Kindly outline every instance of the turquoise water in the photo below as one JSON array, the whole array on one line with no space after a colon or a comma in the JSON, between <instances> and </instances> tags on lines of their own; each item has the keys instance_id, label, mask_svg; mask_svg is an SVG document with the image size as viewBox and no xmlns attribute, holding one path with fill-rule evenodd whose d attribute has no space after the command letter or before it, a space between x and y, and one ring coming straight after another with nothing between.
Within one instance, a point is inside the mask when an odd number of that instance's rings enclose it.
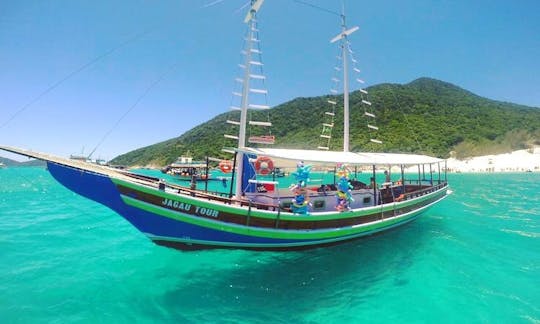
<instances>
[{"instance_id":1,"label":"turquoise water","mask_svg":"<svg viewBox=\"0 0 540 324\"><path fill-rule=\"evenodd\" d=\"M0 319L2 323L68 322L145 322L292 323L397 322L451 322L540 323L540 174L450 175L450 179L454 194L408 225L385 233L334 247L301 252L278 253L239 251L182 252L154 245L119 216L102 206L75 195L55 182L45 170L37 168L0 168Z\"/></svg>"}]
</instances>

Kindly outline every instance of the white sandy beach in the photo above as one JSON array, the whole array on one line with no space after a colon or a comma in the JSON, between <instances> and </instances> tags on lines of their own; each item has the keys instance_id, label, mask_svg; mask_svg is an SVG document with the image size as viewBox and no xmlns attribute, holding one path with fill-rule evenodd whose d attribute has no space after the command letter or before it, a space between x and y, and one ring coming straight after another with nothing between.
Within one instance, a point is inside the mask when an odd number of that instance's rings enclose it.
<instances>
[{"instance_id":1,"label":"white sandy beach","mask_svg":"<svg viewBox=\"0 0 540 324\"><path fill-rule=\"evenodd\" d=\"M450 172L524 172L529 171L536 172L540 172L540 147L536 147L531 150L520 150L504 154L490 155L468 158L464 160L458 160L454 158L447 159L447 167Z\"/></svg>"}]
</instances>

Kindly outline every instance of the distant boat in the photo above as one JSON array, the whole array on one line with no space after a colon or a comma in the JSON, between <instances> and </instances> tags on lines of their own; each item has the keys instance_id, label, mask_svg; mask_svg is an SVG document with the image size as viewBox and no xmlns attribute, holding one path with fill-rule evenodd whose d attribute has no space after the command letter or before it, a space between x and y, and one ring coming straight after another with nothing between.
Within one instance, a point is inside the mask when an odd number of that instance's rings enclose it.
<instances>
[{"instance_id":1,"label":"distant boat","mask_svg":"<svg viewBox=\"0 0 540 324\"><path fill-rule=\"evenodd\" d=\"M210 177L208 173L208 164L204 161L193 161L192 156L181 156L174 162L168 165L161 170L164 173L168 174L177 178L181 180L192 180L201 181L208 180Z\"/></svg>"},{"instance_id":2,"label":"distant boat","mask_svg":"<svg viewBox=\"0 0 540 324\"><path fill-rule=\"evenodd\" d=\"M6 166L4 163L0 162L0 168L5 168Z\"/></svg>"},{"instance_id":3,"label":"distant boat","mask_svg":"<svg viewBox=\"0 0 540 324\"><path fill-rule=\"evenodd\" d=\"M72 155L74 154L70 155L70 159L73 160L88 162L91 162L91 158L88 157L83 155Z\"/></svg>"},{"instance_id":4,"label":"distant boat","mask_svg":"<svg viewBox=\"0 0 540 324\"><path fill-rule=\"evenodd\" d=\"M108 165L107 161L103 159L97 158L99 159L93 159L89 156L83 155L84 154L79 155L71 154L70 157L71 160L81 161L91 163L102 165Z\"/></svg>"},{"instance_id":5,"label":"distant boat","mask_svg":"<svg viewBox=\"0 0 540 324\"><path fill-rule=\"evenodd\" d=\"M408 223L449 194L445 160L423 155L355 152L349 152L349 119L344 117L344 139L342 151L331 151L328 145L321 150L306 150L248 147L249 137L246 133L246 125L269 127L271 122L248 122L247 113L249 108L261 110L268 109L266 105L250 103L251 95L266 94L266 90L252 86L265 80L264 76L255 70L261 67L258 27L255 19L263 0L252 1L245 21L248 25L248 34L245 39L243 75L239 80L242 90L233 94L241 99L241 105L233 108L240 111L240 120L227 120L234 127L238 127L238 135L225 135L237 141L236 148L227 150L235 154L231 164L222 165L224 170L232 173L234 185L229 196L218 195L199 190L193 190L154 178L80 161L71 160L11 147L0 147L4 150L47 161L49 173L70 190L107 206L121 215L157 244L182 249L234 248L264 250L293 250L319 247L348 241ZM331 41L340 42L342 51L344 96L344 116L348 117L348 80L347 63L350 51L348 36L359 28L346 28L343 15L342 31ZM295 183L288 189L279 186L278 181L261 179L258 175L268 175L278 167L282 168L295 165ZM309 182L312 167L321 170L334 169L337 181L313 187ZM382 183L375 182L377 169L388 169L392 166L399 167L401 180L392 182L388 178ZM371 183L364 183L351 178L351 168L359 168L372 173ZM270 137L250 138L260 144L274 142ZM418 173L405 173L405 168L414 168ZM365 116L371 120L376 114L366 111ZM363 105L371 106L371 102L363 98ZM331 137L327 131L322 139ZM362 96L368 91L361 88ZM373 138L372 143L381 143Z\"/></svg>"}]
</instances>

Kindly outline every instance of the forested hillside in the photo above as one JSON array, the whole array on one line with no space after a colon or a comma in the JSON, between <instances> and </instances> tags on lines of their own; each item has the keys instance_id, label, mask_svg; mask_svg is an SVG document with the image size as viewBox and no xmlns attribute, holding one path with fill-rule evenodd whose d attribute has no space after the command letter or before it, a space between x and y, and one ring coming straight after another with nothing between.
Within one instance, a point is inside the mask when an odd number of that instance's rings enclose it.
<instances>
[{"instance_id":1,"label":"forested hillside","mask_svg":"<svg viewBox=\"0 0 540 324\"><path fill-rule=\"evenodd\" d=\"M21 162L6 158L2 157L0 157L0 163L3 163L5 166L10 167L33 167L37 166L44 167L46 166L46 163L43 161L32 159L27 161Z\"/></svg>"},{"instance_id":2,"label":"forested hillside","mask_svg":"<svg viewBox=\"0 0 540 324\"><path fill-rule=\"evenodd\" d=\"M427 78L421 78L407 84L381 84L368 88L370 100L375 108L379 130L377 138L383 141L383 145L370 143L359 92L352 92L350 98L351 120L350 151L379 151L428 154L446 158L453 150L458 157L501 152L524 148L535 144L540 146L540 109L486 99L449 83ZM232 111L219 115L176 138L135 150L117 157L111 163L130 165L163 165L171 162L187 151L191 152L194 158L201 159L206 156L229 157L220 149L237 145L232 141L222 136L231 125L226 124L227 119L238 119L239 112ZM271 131L276 137L276 147L316 149L319 144L324 112L328 110L327 96L310 98L298 98L271 109L269 115L273 124ZM336 116L331 149L342 150L343 114L340 109ZM266 120L268 112L253 112L253 120ZM228 134L235 134L231 129Z\"/></svg>"}]
</instances>

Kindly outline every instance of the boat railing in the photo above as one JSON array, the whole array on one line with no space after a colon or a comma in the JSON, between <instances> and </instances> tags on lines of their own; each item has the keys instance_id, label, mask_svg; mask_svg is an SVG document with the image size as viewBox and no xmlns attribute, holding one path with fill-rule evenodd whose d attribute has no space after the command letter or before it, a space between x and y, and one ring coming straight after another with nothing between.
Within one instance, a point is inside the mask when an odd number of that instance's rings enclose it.
<instances>
[{"instance_id":1,"label":"boat railing","mask_svg":"<svg viewBox=\"0 0 540 324\"><path fill-rule=\"evenodd\" d=\"M404 183L407 184L426 185L431 186L434 184L441 184L446 182L442 179L438 180L440 179L405 179Z\"/></svg>"},{"instance_id":2,"label":"boat railing","mask_svg":"<svg viewBox=\"0 0 540 324\"><path fill-rule=\"evenodd\" d=\"M419 189L403 193L400 200L407 200L425 195L436 191L447 186L447 182L440 182L442 183L432 186L421 186L423 185L418 186ZM396 199L400 198L399 197L399 196L395 198Z\"/></svg>"},{"instance_id":3,"label":"boat railing","mask_svg":"<svg viewBox=\"0 0 540 324\"><path fill-rule=\"evenodd\" d=\"M118 172L135 179L148 181L153 182L157 182L160 180L159 178L145 175L137 174L132 172L121 170L118 171Z\"/></svg>"},{"instance_id":4,"label":"boat railing","mask_svg":"<svg viewBox=\"0 0 540 324\"><path fill-rule=\"evenodd\" d=\"M163 185L163 187L159 189L167 191L167 189L179 194L186 195L198 198L221 202L229 205L246 206L251 208L274 211L279 209L279 205L270 204L255 202L249 199L245 199L229 198L229 193L217 192L204 192L199 190L193 189L188 188L170 183L161 182Z\"/></svg>"},{"instance_id":5,"label":"boat railing","mask_svg":"<svg viewBox=\"0 0 540 324\"><path fill-rule=\"evenodd\" d=\"M270 200L278 198L278 204L273 204L258 202L251 199L239 199L229 197L229 193L214 191L204 191L193 189L170 183L164 182L158 178L150 176L142 175L129 172L120 172L134 179L140 180L153 183L162 190L170 189L176 193L214 201L219 201L226 204L271 211L281 210L279 196L271 195L267 195ZM393 202L398 202L408 200L428 194L447 186L447 182L441 181L437 184L432 186L430 182L424 184L422 180L414 179L405 179L405 192L395 190L404 186L398 185L387 188L389 192L389 196L383 198L383 191L386 189L378 190L378 204L383 204ZM324 194L328 194L326 191Z\"/></svg>"},{"instance_id":6,"label":"boat railing","mask_svg":"<svg viewBox=\"0 0 540 324\"><path fill-rule=\"evenodd\" d=\"M422 196L436 191L446 186L448 184L445 182L441 182L440 184L432 185L428 184L408 183L410 181L406 181L404 185L394 185L382 187L379 192L380 194L378 204L383 204L390 203L399 202Z\"/></svg>"}]
</instances>

